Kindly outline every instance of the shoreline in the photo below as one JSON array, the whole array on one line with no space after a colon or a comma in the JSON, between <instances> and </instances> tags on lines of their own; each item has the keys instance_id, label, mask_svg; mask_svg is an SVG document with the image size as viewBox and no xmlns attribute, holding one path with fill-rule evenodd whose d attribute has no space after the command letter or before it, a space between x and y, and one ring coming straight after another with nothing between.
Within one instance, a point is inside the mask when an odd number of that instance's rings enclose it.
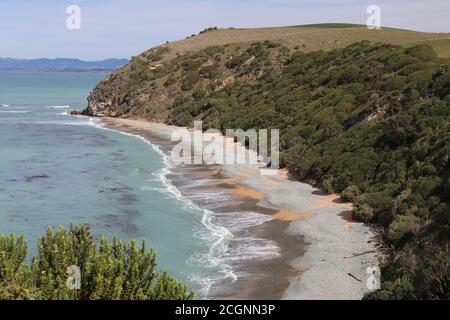
<instances>
[{"instance_id":1,"label":"shoreline","mask_svg":"<svg viewBox=\"0 0 450 320\"><path fill-rule=\"evenodd\" d=\"M351 220L351 204L341 202L339 195L323 195L320 190L304 183L290 180L284 170L273 176L262 176L258 167L254 165L224 165L215 166L214 170L206 169L206 176L217 178L213 187L238 199L254 211L260 211L269 216L271 221L249 228L246 231L265 239L274 241L280 249L280 257L244 263L241 267L244 274L253 271L256 277L248 277L244 283L238 283L228 289L229 293L217 298L306 300L313 299L361 299L368 291L366 284L368 266L378 266L375 236L368 225ZM108 118L100 118L105 127L111 126L118 131L137 130L170 141L171 133L179 127L139 120ZM194 169L191 179L198 179L198 172ZM177 184L176 178L170 175L173 183ZM206 186L199 184L200 189ZM206 166L201 166L203 171ZM243 293L236 295L238 291Z\"/></svg>"}]
</instances>

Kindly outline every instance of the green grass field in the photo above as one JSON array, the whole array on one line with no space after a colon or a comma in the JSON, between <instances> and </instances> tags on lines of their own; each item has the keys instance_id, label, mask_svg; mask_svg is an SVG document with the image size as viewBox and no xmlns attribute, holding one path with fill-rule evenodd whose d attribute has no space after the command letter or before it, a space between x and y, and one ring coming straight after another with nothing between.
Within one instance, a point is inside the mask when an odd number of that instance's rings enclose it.
<instances>
[{"instance_id":1,"label":"green grass field","mask_svg":"<svg viewBox=\"0 0 450 320\"><path fill-rule=\"evenodd\" d=\"M378 30L370 30L365 26L342 23L327 23L298 26L274 27L251 29L220 29L210 28L197 35L191 36L185 39L165 44L148 50L136 57L134 64L130 63L114 73L111 77L126 79L134 75L133 81L138 82L135 78L139 79L143 76L137 71L146 69L162 71L173 66L174 59L181 58L186 54L192 54L208 47L215 46L230 49L221 57L223 61L233 59L253 43L269 41L277 43L287 48L286 52L301 51L307 53L318 51L328 51L345 47L354 43L366 40L372 43L385 43L409 47L422 43L430 44L441 58L445 60L450 58L450 33L426 33L399 29L385 28ZM161 95L159 100L153 98L151 111L155 114L162 114L161 119L165 119L167 108L167 95ZM167 81L177 82L177 75L169 79L162 77L155 79L155 88L165 88ZM138 104L140 100L136 100L134 104ZM226 68L220 72L227 72ZM203 63L212 63L212 60ZM144 102L147 97L143 97Z\"/></svg>"},{"instance_id":2,"label":"green grass field","mask_svg":"<svg viewBox=\"0 0 450 320\"><path fill-rule=\"evenodd\" d=\"M177 53L182 54L186 52L193 52L211 46L240 43L247 44L254 42L269 40L278 42L289 48L299 47L303 52L310 52L320 50L326 51L346 46L359 41L366 40L376 43L381 42L405 46L409 46L426 41L431 43L441 57L450 57L449 47L450 39L450 33L426 33L407 30L388 28L383 28L380 30L369 30L365 25L360 25L341 23L326 23L319 24L251 29L221 29L200 34L183 40L177 41L164 45L170 48L171 53L166 57L169 58Z\"/></svg>"},{"instance_id":3,"label":"green grass field","mask_svg":"<svg viewBox=\"0 0 450 320\"><path fill-rule=\"evenodd\" d=\"M438 55L438 56L443 57L450 57L450 40L432 40L434 41L429 41L426 43L430 44Z\"/></svg>"}]
</instances>

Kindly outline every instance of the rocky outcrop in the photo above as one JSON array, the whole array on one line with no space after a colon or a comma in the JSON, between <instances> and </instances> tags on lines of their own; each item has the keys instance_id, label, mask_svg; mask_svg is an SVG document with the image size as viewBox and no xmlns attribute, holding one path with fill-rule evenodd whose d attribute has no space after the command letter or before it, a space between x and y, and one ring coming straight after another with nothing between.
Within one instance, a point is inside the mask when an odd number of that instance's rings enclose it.
<instances>
[{"instance_id":1,"label":"rocky outcrop","mask_svg":"<svg viewBox=\"0 0 450 320\"><path fill-rule=\"evenodd\" d=\"M175 54L165 47L152 49L132 59L130 63L112 74L97 85L88 98L88 105L86 109L71 114L98 117L138 118L161 122L172 123L170 117L173 109L181 104L198 101L211 95L236 82L253 82L261 78L264 72L270 70L271 74L276 74L283 64L289 51L286 47L267 42L242 45L232 45L211 47L191 53L180 55Z\"/></svg>"},{"instance_id":2,"label":"rocky outcrop","mask_svg":"<svg viewBox=\"0 0 450 320\"><path fill-rule=\"evenodd\" d=\"M110 76L104 80L99 83L96 87L91 93L87 99L88 104L86 108L80 111L75 111L71 113L74 115L82 115L94 117L119 117L117 110L121 106L112 100L109 96L116 94L116 91L113 84Z\"/></svg>"},{"instance_id":3,"label":"rocky outcrop","mask_svg":"<svg viewBox=\"0 0 450 320\"><path fill-rule=\"evenodd\" d=\"M81 115L85 115L97 117L110 116L115 117L114 112L109 111L111 110L111 105L106 102L102 102L97 100L90 97L88 99L88 107L81 112Z\"/></svg>"},{"instance_id":4,"label":"rocky outcrop","mask_svg":"<svg viewBox=\"0 0 450 320\"><path fill-rule=\"evenodd\" d=\"M74 115L80 115L96 117L100 117L109 116L114 117L114 112L109 112L108 110L108 106L106 103L93 100L89 100L88 107L86 108L81 111L73 111L69 114Z\"/></svg>"}]
</instances>

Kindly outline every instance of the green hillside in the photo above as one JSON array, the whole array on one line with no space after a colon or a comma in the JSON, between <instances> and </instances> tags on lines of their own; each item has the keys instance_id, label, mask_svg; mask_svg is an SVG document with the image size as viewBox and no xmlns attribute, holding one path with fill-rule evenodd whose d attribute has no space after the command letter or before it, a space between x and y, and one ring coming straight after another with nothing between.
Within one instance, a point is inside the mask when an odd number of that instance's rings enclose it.
<instances>
[{"instance_id":1,"label":"green hillside","mask_svg":"<svg viewBox=\"0 0 450 320\"><path fill-rule=\"evenodd\" d=\"M191 125L194 119L203 119L206 128L281 128L282 163L295 178L319 185L327 192L341 192L344 199L355 202L353 216L362 221L375 223L379 226L386 245L388 258L383 267L383 289L370 297L397 299L416 298L441 299L450 298L450 255L448 247L450 232L450 60L432 49L438 47L445 53L447 34L426 34L403 30L385 29L374 31L352 26L337 28L305 26L251 30L210 30L187 40L152 49L133 59L131 63L98 85L89 98L89 106L83 114L141 118L180 125ZM264 40L251 42L236 41L225 44L225 34L240 39ZM327 42L332 33L340 42ZM355 41L364 37L371 41ZM423 43L432 40L431 45Z\"/></svg>"}]
</instances>

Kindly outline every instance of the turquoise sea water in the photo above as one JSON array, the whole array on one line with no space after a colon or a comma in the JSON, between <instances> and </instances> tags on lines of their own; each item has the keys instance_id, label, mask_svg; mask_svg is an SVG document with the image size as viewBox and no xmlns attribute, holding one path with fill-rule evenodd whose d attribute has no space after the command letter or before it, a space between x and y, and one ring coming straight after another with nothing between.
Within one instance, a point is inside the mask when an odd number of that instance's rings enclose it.
<instances>
[{"instance_id":1,"label":"turquoise sea water","mask_svg":"<svg viewBox=\"0 0 450 320\"><path fill-rule=\"evenodd\" d=\"M57 227L61 225L68 226L70 222L89 223L95 235L118 236L125 239L144 240L157 250L160 267L166 267L171 273L197 289L202 289L209 274L217 274L219 266L212 266L193 262L192 257L209 253L213 239L207 237L208 231L201 210L192 207L180 198L165 177L168 171L168 163L156 147L141 139L101 128L92 118L68 116L67 111L84 107L90 90L106 75L97 73L56 73L0 72L0 233L24 234L29 242L30 254L35 252L37 237L43 234L48 226Z\"/></svg>"}]
</instances>

